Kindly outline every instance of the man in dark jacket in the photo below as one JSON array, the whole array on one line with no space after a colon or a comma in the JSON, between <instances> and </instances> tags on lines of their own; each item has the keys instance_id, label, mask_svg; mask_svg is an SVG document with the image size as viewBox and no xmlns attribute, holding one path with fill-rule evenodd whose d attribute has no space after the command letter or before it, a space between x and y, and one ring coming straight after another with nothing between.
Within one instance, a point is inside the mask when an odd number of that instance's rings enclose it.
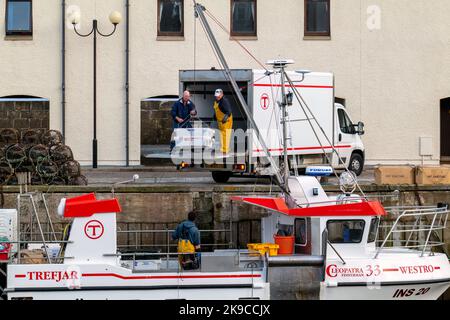
<instances>
[{"instance_id":1,"label":"man in dark jacket","mask_svg":"<svg viewBox=\"0 0 450 320\"><path fill-rule=\"evenodd\" d=\"M189 120L191 116L196 116L197 114L196 107L194 103L190 100L191 96L189 91L185 91L182 98L175 102L172 108L171 115L173 119L173 128L191 128Z\"/></svg>"},{"instance_id":2,"label":"man in dark jacket","mask_svg":"<svg viewBox=\"0 0 450 320\"><path fill-rule=\"evenodd\" d=\"M179 246L178 251L185 254L179 256L181 266L185 269L198 269L200 265L200 256L199 251L201 247L200 242L200 233L195 223L196 216L198 215L193 211L188 213L188 219L179 224L176 229L172 235L172 240L179 240ZM181 246L184 248L180 248L180 243L186 243ZM188 248L192 245L192 249ZM187 255L186 253L193 253Z\"/></svg>"},{"instance_id":3,"label":"man in dark jacket","mask_svg":"<svg viewBox=\"0 0 450 320\"><path fill-rule=\"evenodd\" d=\"M190 100L191 96L189 91L185 91L182 98L175 102L172 108L171 114L173 121L173 129L182 128L193 128L189 120L191 116L196 116L197 114L196 107L194 103ZM173 139L170 144L170 151L175 147L175 142Z\"/></svg>"}]
</instances>

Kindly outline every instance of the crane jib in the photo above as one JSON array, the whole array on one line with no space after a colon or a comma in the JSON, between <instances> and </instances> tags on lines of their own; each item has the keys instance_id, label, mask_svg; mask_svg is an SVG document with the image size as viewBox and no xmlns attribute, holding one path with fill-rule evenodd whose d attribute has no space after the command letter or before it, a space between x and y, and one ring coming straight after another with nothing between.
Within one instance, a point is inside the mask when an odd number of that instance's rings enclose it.
<instances>
[{"instance_id":1,"label":"crane jib","mask_svg":"<svg viewBox=\"0 0 450 320\"><path fill-rule=\"evenodd\" d=\"M199 18L201 22L204 27L206 35L210 40L214 50L215 50L220 61L224 68L226 76L230 82L235 93L243 109L246 116L251 123L252 127L255 132L264 152L267 156L269 162L273 169L279 186L284 192L288 193L287 188L283 185L284 183L283 179L279 173L279 169L274 160L271 156L269 152L268 148L249 110L249 108L244 98L236 81L233 77L231 71L225 58L221 50L205 16L203 12L205 10L205 7L193 0L196 14Z\"/></svg>"}]
</instances>

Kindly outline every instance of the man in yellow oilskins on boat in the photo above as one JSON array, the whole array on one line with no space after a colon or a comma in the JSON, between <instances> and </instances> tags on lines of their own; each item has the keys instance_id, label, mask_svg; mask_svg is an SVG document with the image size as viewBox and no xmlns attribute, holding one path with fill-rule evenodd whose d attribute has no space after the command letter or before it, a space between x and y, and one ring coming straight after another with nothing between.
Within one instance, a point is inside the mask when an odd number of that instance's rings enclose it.
<instances>
[{"instance_id":1,"label":"man in yellow oilskins on boat","mask_svg":"<svg viewBox=\"0 0 450 320\"><path fill-rule=\"evenodd\" d=\"M215 117L218 123L218 128L220 132L221 138L221 152L228 155L230 147L230 142L232 134L233 122L233 118L230 104L228 100L224 95L223 89L217 89L215 92L215 100L214 105Z\"/></svg>"}]
</instances>

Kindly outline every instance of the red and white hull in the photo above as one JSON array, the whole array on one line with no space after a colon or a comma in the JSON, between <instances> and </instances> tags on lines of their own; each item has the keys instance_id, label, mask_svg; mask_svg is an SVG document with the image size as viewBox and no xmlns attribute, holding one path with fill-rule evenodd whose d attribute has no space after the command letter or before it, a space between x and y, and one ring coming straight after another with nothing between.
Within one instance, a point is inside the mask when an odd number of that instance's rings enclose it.
<instances>
[{"instance_id":1,"label":"red and white hull","mask_svg":"<svg viewBox=\"0 0 450 320\"><path fill-rule=\"evenodd\" d=\"M321 285L321 299L328 300L437 300L450 286L450 266L447 256L442 254L420 257L418 253L413 254L403 253L384 253L376 259L347 259L345 265L340 261L328 261L325 271L326 275L325 281Z\"/></svg>"},{"instance_id":2,"label":"red and white hull","mask_svg":"<svg viewBox=\"0 0 450 320\"><path fill-rule=\"evenodd\" d=\"M78 299L89 300L167 300L180 299L223 300L256 299L266 300L270 298L270 285L264 281L263 272L233 272L211 273L198 272L168 273L133 273L129 269L107 265L11 265L8 269L8 300L31 298L35 300L74 300Z\"/></svg>"},{"instance_id":3,"label":"red and white hull","mask_svg":"<svg viewBox=\"0 0 450 320\"><path fill-rule=\"evenodd\" d=\"M364 284L353 286L348 285L336 287L329 287L324 283L322 284L321 293L321 300L436 300L450 287L450 279L443 280L429 281L421 281L413 284L412 282L403 282L383 283L370 285Z\"/></svg>"}]
</instances>

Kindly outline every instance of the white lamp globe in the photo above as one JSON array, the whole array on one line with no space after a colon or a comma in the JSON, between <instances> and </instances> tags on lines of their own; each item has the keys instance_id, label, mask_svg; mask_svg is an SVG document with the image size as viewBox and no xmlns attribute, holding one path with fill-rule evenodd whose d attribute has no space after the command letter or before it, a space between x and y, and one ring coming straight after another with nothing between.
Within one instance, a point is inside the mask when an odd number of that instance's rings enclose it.
<instances>
[{"instance_id":1,"label":"white lamp globe","mask_svg":"<svg viewBox=\"0 0 450 320\"><path fill-rule=\"evenodd\" d=\"M111 23L115 25L119 24L122 20L122 16L120 12L116 11L115 11L111 13L109 17Z\"/></svg>"},{"instance_id":2,"label":"white lamp globe","mask_svg":"<svg viewBox=\"0 0 450 320\"><path fill-rule=\"evenodd\" d=\"M71 23L74 24L79 24L81 19L81 15L80 11L74 11L71 15Z\"/></svg>"}]
</instances>

